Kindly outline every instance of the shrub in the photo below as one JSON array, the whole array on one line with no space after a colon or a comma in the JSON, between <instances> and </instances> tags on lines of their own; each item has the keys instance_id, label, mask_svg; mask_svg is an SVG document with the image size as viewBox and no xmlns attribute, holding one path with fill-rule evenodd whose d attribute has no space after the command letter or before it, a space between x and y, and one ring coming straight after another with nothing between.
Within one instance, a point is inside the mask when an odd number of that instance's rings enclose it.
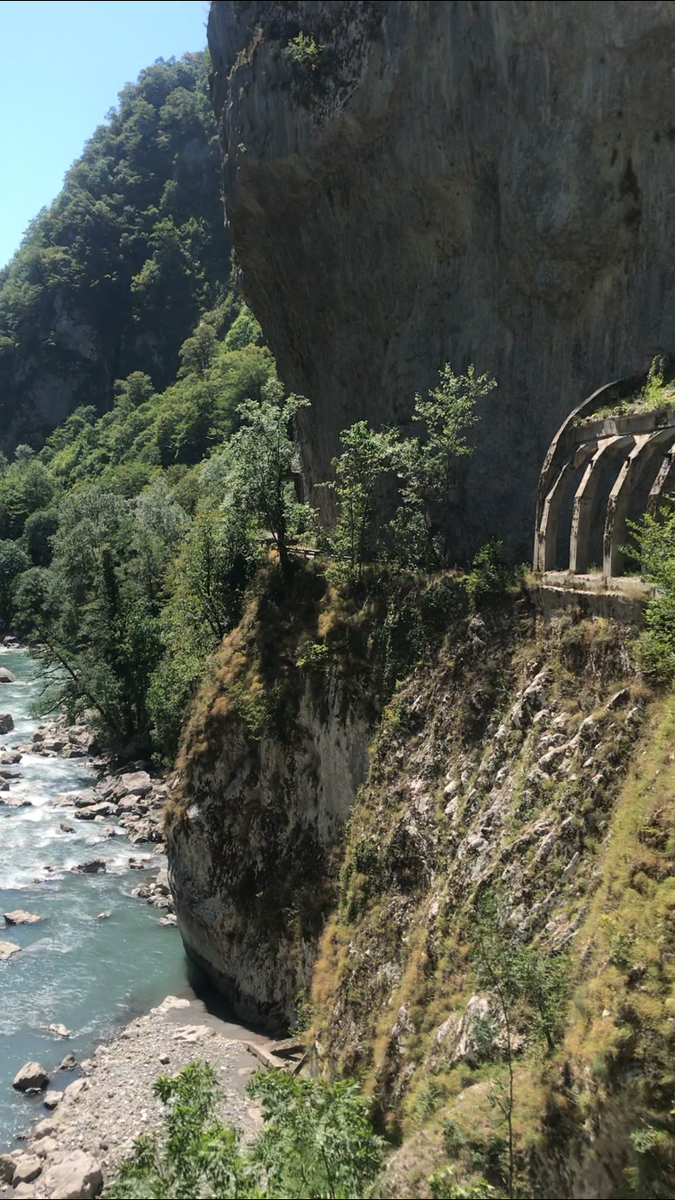
<instances>
[{"instance_id":1,"label":"shrub","mask_svg":"<svg viewBox=\"0 0 675 1200\"><path fill-rule=\"evenodd\" d=\"M384 1156L384 1142L374 1134L368 1113L368 1103L353 1080L297 1079L282 1071L257 1074L248 1086L249 1095L261 1103L264 1129L250 1148L241 1149L236 1132L214 1118L218 1094L214 1073L208 1062L194 1061L172 1078L161 1076L155 1081L154 1092L165 1104L163 1127L136 1140L133 1155L123 1163L105 1194L116 1200L163 1197L172 1200L183 1197L262 1198L330 1197L339 1200L365 1196L380 1171Z\"/></svg>"}]
</instances>

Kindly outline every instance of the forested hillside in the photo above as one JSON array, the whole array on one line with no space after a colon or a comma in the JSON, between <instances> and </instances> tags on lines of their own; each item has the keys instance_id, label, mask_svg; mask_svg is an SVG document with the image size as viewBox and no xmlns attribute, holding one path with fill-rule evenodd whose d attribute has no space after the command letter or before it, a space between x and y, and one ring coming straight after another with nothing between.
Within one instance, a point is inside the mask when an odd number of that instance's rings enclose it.
<instances>
[{"instance_id":1,"label":"forested hillside","mask_svg":"<svg viewBox=\"0 0 675 1200\"><path fill-rule=\"evenodd\" d=\"M230 249L224 225L216 128L207 89L209 62L207 53L185 55L180 61L157 61L121 92L118 104L88 142L81 157L68 172L60 195L30 224L19 251L0 275L0 448L9 449L23 440L39 446L48 432L79 405L93 406L100 413L112 405L114 381L137 369L146 372L157 390L166 387L177 375L180 347L204 312L220 304L227 290Z\"/></svg>"},{"instance_id":2,"label":"forested hillside","mask_svg":"<svg viewBox=\"0 0 675 1200\"><path fill-rule=\"evenodd\" d=\"M255 320L230 287L229 249L224 224L216 132L207 90L208 54L155 63L121 93L118 106L88 143L53 205L37 217L0 282L0 439L8 453L0 453L0 630L19 628L32 639L47 668L59 668L58 691L47 689L45 708L61 698L71 713L90 711L111 748L172 759L187 701L209 654L238 616L241 595L261 551L260 531L247 512L224 520L220 508L228 495L227 468L218 454L241 421L240 405L278 391L273 360Z\"/></svg>"}]
</instances>

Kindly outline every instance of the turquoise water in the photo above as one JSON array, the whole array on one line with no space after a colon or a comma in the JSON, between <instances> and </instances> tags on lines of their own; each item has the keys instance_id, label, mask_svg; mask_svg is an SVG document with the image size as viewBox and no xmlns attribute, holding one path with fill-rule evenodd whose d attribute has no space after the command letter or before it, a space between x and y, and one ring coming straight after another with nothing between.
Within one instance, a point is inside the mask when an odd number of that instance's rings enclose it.
<instances>
[{"instance_id":1,"label":"turquoise water","mask_svg":"<svg viewBox=\"0 0 675 1200\"><path fill-rule=\"evenodd\" d=\"M128 870L128 857L153 853L152 846L135 846L120 836L91 845L103 822L73 821L71 809L60 807L56 796L92 785L96 777L85 759L59 759L26 754L16 768L23 778L11 784L10 796L26 796L34 806L15 810L0 806L0 914L18 907L46 918L37 925L6 928L0 918L0 938L20 945L23 949L0 967L0 1151L13 1141L14 1135L45 1115L40 1098L28 1099L13 1091L10 1081L25 1061L36 1060L49 1070L56 1067L67 1052L84 1059L99 1042L132 1017L187 986L187 967L178 930L157 925L163 913L130 896L130 890L148 876L147 872ZM12 712L16 729L0 738L0 750L29 741L38 723L28 713L39 686L30 657L24 651L0 651L0 664L18 676L15 684L0 684L0 712ZM95 857L109 858L106 875L88 876L70 873L69 867ZM40 1027L55 1023L64 1024L73 1036L66 1040L53 1037ZM73 1075L55 1076L53 1087L64 1087ZM73 835L59 830L61 820L76 827ZM110 911L109 919L96 920L96 913ZM152 865L165 865L156 853Z\"/></svg>"}]
</instances>

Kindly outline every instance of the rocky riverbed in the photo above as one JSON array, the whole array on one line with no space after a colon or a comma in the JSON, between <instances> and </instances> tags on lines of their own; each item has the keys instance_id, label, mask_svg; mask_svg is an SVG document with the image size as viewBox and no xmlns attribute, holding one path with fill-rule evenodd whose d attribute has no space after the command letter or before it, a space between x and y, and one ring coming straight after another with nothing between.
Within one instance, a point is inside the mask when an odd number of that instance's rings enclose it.
<instances>
[{"instance_id":1,"label":"rocky riverbed","mask_svg":"<svg viewBox=\"0 0 675 1200\"><path fill-rule=\"evenodd\" d=\"M239 1129L244 1140L253 1137L261 1125L258 1110L245 1095L247 1082L260 1064L248 1045L264 1050L266 1039L210 1016L198 1000L169 996L149 1013L130 1022L112 1042L98 1046L90 1058L78 1066L67 1060L51 1077L39 1121L18 1140L17 1148L0 1157L0 1196L9 1198L44 1197L84 1197L98 1195L121 1161L129 1155L136 1137L161 1122L162 1104L152 1096L152 1083L160 1073L174 1074L197 1056L208 1059L214 1069L222 1092L218 1115L225 1122Z\"/></svg>"},{"instance_id":2,"label":"rocky riverbed","mask_svg":"<svg viewBox=\"0 0 675 1200\"><path fill-rule=\"evenodd\" d=\"M149 773L149 764L142 762L127 764L113 770L105 757L93 757L88 760L99 777L90 788L56 794L55 800L59 808L65 810L60 826L61 834L77 834L76 822L91 822L91 836L87 840L88 845L102 849L72 866L71 870L87 874L103 874L112 858L105 853L104 843L122 835L134 846L151 846L154 854L140 853L128 857L129 870L156 871L133 888L131 894L162 910L161 924L176 925L166 868L157 857L165 852L162 837L162 813L168 790L163 780ZM27 808L33 803L21 791L21 764L25 755L47 758L88 758L96 741L83 723L68 727L64 722L53 721L42 725L34 732L30 743L15 742L9 749L0 750L0 808ZM7 733L14 727L5 720Z\"/></svg>"},{"instance_id":3,"label":"rocky riverbed","mask_svg":"<svg viewBox=\"0 0 675 1200\"><path fill-rule=\"evenodd\" d=\"M95 739L83 724L68 726L58 719L39 723L30 710L43 685L28 652L15 644L0 647L0 982L0 1151L12 1148L14 1135L34 1122L39 1097L27 1098L12 1088L12 1079L25 1061L39 1061L52 1074L66 1051L86 1060L96 1043L111 1037L131 1018L148 1010L170 992L182 995L189 984L187 964L176 928L169 891L161 830L165 785L144 763L131 763L117 770L100 755Z\"/></svg>"}]
</instances>

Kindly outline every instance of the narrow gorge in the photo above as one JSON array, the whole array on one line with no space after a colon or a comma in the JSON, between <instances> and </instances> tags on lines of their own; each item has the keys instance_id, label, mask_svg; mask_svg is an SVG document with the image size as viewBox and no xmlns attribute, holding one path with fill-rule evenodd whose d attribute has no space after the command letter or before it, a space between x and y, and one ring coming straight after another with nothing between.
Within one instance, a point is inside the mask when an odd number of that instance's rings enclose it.
<instances>
[{"instance_id":1,"label":"narrow gorge","mask_svg":"<svg viewBox=\"0 0 675 1200\"><path fill-rule=\"evenodd\" d=\"M81 1065L85 1087L25 1136L35 1176L16 1151L0 1157L6 1197L60 1196L53 1172L85 1150L99 1174L68 1195L336 1196L609 1200L675 1195L675 237L675 3L433 0L213 0L206 52L152 65L127 87L0 278L0 635L28 645L42 676L42 710L93 738L105 774L86 818L100 837L106 804L168 867L143 897L175 910L171 962L139 938L149 975L177 981L149 1014L120 999L118 1024L136 1018ZM20 828L12 775L2 828ZM10 989L19 954L0 964L0 983ZM105 1094L113 1100L114 1122L96 1113ZM145 791L123 804L139 771Z\"/></svg>"}]
</instances>

